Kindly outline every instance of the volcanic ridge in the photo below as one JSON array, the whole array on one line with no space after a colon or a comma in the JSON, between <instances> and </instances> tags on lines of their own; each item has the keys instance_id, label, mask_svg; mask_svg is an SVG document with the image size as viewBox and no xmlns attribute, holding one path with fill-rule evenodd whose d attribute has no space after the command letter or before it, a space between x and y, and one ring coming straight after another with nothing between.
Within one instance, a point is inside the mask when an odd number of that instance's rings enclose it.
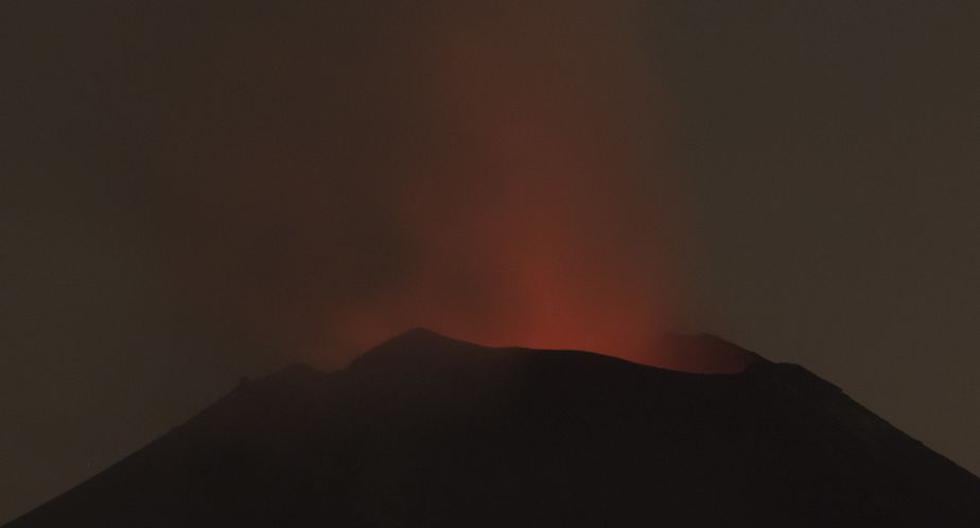
<instances>
[{"instance_id":1,"label":"volcanic ridge","mask_svg":"<svg viewBox=\"0 0 980 528\"><path fill-rule=\"evenodd\" d=\"M799 365L774 363L712 336L668 338L674 354L718 358L716 373L698 374L650 367L588 352L483 347L419 329L398 336L365 353L345 369L328 374L300 364L241 385L195 417L86 482L11 523L7 528L115 526L137 527L462 526L780 526L980 526L980 480L898 430Z\"/></svg>"}]
</instances>

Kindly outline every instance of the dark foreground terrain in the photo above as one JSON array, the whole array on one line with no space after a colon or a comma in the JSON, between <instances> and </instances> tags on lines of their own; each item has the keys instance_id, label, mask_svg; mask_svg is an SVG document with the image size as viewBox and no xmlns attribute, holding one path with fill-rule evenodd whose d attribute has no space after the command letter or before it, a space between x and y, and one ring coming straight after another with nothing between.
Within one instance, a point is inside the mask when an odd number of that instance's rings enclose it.
<instances>
[{"instance_id":1,"label":"dark foreground terrain","mask_svg":"<svg viewBox=\"0 0 980 528\"><path fill-rule=\"evenodd\" d=\"M416 329L371 350L343 371L327 374L299 365L241 386L196 417L92 479L12 523L9 528L91 527L522 526L780 526L980 526L980 480L897 430L801 367L758 360L740 374L689 374L643 366L590 353L484 348Z\"/></svg>"}]
</instances>

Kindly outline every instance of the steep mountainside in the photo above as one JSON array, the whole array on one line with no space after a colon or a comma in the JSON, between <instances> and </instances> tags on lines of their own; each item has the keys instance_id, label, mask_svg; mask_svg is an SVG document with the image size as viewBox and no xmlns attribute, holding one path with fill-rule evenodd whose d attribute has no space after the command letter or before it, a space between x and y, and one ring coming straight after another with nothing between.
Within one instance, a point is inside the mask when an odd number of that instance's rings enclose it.
<instances>
[{"instance_id":1,"label":"steep mountainside","mask_svg":"<svg viewBox=\"0 0 980 528\"><path fill-rule=\"evenodd\" d=\"M652 368L586 352L486 348L415 329L369 351L344 370L328 374L303 366L291 367L259 380L245 383L204 412L94 478L8 525L12 528L100 526L152 527L277 526L780 526L980 526L980 480L891 426L800 366L772 363L753 355L743 373L693 374ZM701 338L706 348L726 346L715 338ZM725 351L726 357L749 357L740 349Z\"/></svg>"}]
</instances>

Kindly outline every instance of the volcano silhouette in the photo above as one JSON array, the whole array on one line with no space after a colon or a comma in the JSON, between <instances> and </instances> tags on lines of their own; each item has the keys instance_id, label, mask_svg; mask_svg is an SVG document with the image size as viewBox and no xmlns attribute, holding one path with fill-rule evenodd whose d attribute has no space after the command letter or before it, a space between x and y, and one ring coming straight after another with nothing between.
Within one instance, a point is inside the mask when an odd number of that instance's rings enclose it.
<instances>
[{"instance_id":1,"label":"volcano silhouette","mask_svg":"<svg viewBox=\"0 0 980 528\"><path fill-rule=\"evenodd\" d=\"M393 339L364 354L345 369L329 374L299 365L241 385L202 413L81 485L9 524L9 528L46 527L169 527L444 526L449 527L576 526L980 526L980 480L883 421L831 385L797 365L772 363L733 346L725 355L752 358L741 373L695 374L654 368L586 352L481 347L416 329ZM725 347L723 340L687 337L684 347L702 341L708 351Z\"/></svg>"}]
</instances>

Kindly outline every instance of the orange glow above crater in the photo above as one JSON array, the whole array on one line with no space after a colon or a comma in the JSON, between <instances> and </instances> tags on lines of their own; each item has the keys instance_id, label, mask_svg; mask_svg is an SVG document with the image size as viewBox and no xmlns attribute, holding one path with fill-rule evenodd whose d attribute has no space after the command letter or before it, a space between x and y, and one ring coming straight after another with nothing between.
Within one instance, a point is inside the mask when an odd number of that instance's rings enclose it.
<instances>
[{"instance_id":1,"label":"orange glow above crater","mask_svg":"<svg viewBox=\"0 0 980 528\"><path fill-rule=\"evenodd\" d=\"M651 99L656 90L641 56L622 43L622 13L582 7L564 10L567 20L529 19L476 30L449 32L423 52L423 74L431 73L421 87L442 135L415 139L421 158L428 160L417 174L409 176L396 201L402 226L412 249L412 264L401 281L339 315L332 330L360 348L410 327L423 326L452 336L486 344L591 350L641 361L648 360L669 308L666 272L657 248L656 213L623 199L637 183L656 175L659 152Z\"/></svg>"}]
</instances>

